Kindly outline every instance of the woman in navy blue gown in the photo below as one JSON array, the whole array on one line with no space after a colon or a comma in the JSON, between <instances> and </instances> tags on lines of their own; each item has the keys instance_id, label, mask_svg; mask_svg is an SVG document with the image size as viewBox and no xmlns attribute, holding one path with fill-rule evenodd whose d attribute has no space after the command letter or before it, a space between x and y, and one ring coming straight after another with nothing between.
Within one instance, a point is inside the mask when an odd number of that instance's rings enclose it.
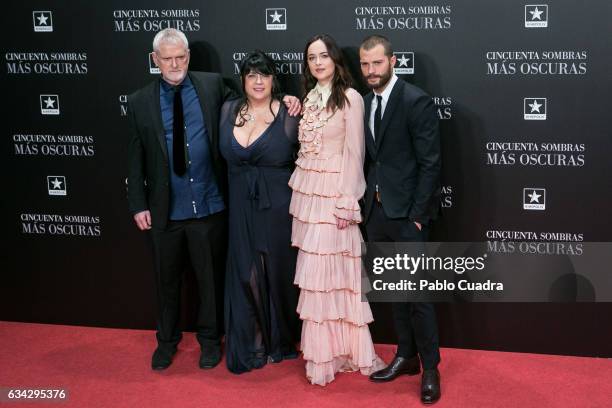
<instances>
[{"instance_id":1,"label":"woman in navy blue gown","mask_svg":"<svg viewBox=\"0 0 612 408\"><path fill-rule=\"evenodd\" d=\"M287 183L294 167L295 155L298 148L297 133L298 119L289 116L281 98L273 60L263 53L256 51L243 60L240 72L244 97L226 102L222 109L220 128L220 150L228 165L229 181L229 241L225 296L226 360L228 369L236 374L262 367L269 361L278 362L284 359L297 357L296 347L301 329L296 309L299 292L293 283L297 253L291 245L291 217L288 211L292 193Z\"/></svg>"}]
</instances>

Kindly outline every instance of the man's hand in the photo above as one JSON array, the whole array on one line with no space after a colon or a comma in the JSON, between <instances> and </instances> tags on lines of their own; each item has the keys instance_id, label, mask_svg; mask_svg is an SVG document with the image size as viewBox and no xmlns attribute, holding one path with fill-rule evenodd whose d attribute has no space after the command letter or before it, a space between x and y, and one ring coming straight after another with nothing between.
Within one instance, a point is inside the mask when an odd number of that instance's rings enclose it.
<instances>
[{"instance_id":1,"label":"man's hand","mask_svg":"<svg viewBox=\"0 0 612 408\"><path fill-rule=\"evenodd\" d=\"M302 108L300 100L297 97L289 95L285 95L283 99L283 102L288 110L289 115L292 116L296 116L300 114Z\"/></svg>"},{"instance_id":2,"label":"man's hand","mask_svg":"<svg viewBox=\"0 0 612 408\"><path fill-rule=\"evenodd\" d=\"M147 230L151 229L151 217L149 209L135 214L133 217L136 223L136 224L140 230Z\"/></svg>"},{"instance_id":3,"label":"man's hand","mask_svg":"<svg viewBox=\"0 0 612 408\"><path fill-rule=\"evenodd\" d=\"M414 222L414 223L419 231L423 230L422 229L422 224L421 224L418 222Z\"/></svg>"}]
</instances>

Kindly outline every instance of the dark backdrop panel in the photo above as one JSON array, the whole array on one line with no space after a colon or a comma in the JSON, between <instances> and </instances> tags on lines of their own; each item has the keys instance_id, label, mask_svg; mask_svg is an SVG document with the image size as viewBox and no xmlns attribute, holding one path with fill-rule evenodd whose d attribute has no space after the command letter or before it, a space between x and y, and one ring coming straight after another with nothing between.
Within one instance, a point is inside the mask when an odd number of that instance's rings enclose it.
<instances>
[{"instance_id":1,"label":"dark backdrop panel","mask_svg":"<svg viewBox=\"0 0 612 408\"><path fill-rule=\"evenodd\" d=\"M443 144L443 218L435 224L433 239L451 241L502 240L512 232L532 232L538 241L570 241L576 246L595 241L609 241L612 165L608 157L612 147L609 127L611 52L610 42L612 5L606 2L559 0L538 4L522 1L404 1L284 2L113 1L96 4L74 0L61 2L29 1L11 3L3 14L2 79L5 101L2 153L5 194L1 204L8 245L3 246L0 319L9 320L137 328L154 328L154 289L148 236L137 231L127 211L125 195L127 125L125 115L126 95L157 78L150 71L148 55L155 32L168 26L183 29L191 42L191 69L221 72L232 86L237 86L236 66L244 54L259 47L279 61L281 82L288 93L301 95L302 51L307 38L322 31L333 35L344 50L360 93L367 92L358 72L357 44L368 34L379 33L390 37L396 51L408 57L413 72L400 77L426 90L438 104ZM612 357L611 303L561 304L438 304L443 346ZM373 333L377 342L394 342L388 305L377 304ZM523 209L523 189L546 191L542 210ZM541 120L526 119L525 98L544 103ZM198 299L187 289L186 308ZM42 108L55 108L59 103L59 114L43 114ZM185 311L184 326L191 327L193 315ZM270 20L275 8L281 16L278 22Z\"/></svg>"}]
</instances>

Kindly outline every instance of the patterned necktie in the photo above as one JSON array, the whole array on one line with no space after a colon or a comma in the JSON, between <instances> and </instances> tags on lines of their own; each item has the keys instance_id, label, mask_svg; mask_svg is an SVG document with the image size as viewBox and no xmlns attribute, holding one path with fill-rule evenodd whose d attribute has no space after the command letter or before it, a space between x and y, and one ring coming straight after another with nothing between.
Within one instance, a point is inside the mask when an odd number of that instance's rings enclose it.
<instances>
[{"instance_id":1,"label":"patterned necktie","mask_svg":"<svg viewBox=\"0 0 612 408\"><path fill-rule=\"evenodd\" d=\"M183 107L181 95L181 85L173 87L174 92L173 115L173 166L175 174L182 177L186 170L185 155L185 145L184 126Z\"/></svg>"}]
</instances>

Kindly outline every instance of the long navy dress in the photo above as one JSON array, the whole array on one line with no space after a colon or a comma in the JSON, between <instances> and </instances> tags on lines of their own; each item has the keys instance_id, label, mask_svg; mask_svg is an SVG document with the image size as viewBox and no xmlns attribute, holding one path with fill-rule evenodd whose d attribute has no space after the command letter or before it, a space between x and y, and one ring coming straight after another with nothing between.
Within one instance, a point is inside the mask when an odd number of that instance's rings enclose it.
<instances>
[{"instance_id":1,"label":"long navy dress","mask_svg":"<svg viewBox=\"0 0 612 408\"><path fill-rule=\"evenodd\" d=\"M220 150L228 165L229 181L229 242L225 292L226 363L229 370L236 374L262 367L270 360L274 362L297 357L295 345L299 340L301 325L296 309L299 293L297 287L293 284L297 254L296 249L291 246L291 218L289 208L292 192L287 184L294 168L295 154L298 148L297 133L298 119L290 117L282 103L275 119L263 133L248 147L241 146L234 137L235 108L239 100L225 102L222 110L220 128Z\"/></svg>"}]
</instances>

